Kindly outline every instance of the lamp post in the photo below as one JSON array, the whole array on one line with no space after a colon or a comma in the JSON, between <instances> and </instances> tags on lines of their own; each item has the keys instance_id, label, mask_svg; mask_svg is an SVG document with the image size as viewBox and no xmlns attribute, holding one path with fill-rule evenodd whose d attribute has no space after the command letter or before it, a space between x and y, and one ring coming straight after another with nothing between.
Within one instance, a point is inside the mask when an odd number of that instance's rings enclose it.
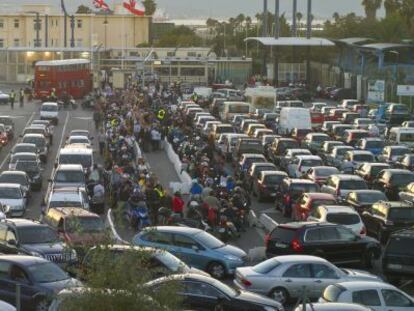
<instances>
[{"instance_id":1,"label":"lamp post","mask_svg":"<svg viewBox=\"0 0 414 311\"><path fill-rule=\"evenodd\" d=\"M391 54L395 55L394 65L393 74L393 82L395 90L397 90L398 82L398 70L400 54L399 52L395 50L388 51L389 54ZM393 94L393 98L394 100L394 96ZM394 88L393 91L394 93Z\"/></svg>"},{"instance_id":2,"label":"lamp post","mask_svg":"<svg viewBox=\"0 0 414 311\"><path fill-rule=\"evenodd\" d=\"M105 19L103 23L104 27L104 47L106 53L107 47L107 28L108 24L107 15L105 12Z\"/></svg>"}]
</instances>

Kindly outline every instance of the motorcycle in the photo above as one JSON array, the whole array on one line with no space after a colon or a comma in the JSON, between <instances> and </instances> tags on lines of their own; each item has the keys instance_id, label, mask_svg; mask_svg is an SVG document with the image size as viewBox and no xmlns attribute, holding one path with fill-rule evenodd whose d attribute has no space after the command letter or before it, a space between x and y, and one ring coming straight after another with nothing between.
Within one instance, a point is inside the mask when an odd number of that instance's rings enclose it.
<instances>
[{"instance_id":1,"label":"motorcycle","mask_svg":"<svg viewBox=\"0 0 414 311\"><path fill-rule=\"evenodd\" d=\"M131 205L130 203L126 203L130 205L128 210L126 214L127 219L131 227L135 228L139 231L148 226L151 224L149 217L148 207L144 206L140 206L140 204L136 205Z\"/></svg>"}]
</instances>

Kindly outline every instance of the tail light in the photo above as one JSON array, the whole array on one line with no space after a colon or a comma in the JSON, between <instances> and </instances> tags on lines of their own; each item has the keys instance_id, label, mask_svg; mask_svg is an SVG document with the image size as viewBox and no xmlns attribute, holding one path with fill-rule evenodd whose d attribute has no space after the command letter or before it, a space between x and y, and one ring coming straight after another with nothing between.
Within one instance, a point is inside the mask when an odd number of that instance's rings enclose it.
<instances>
[{"instance_id":1,"label":"tail light","mask_svg":"<svg viewBox=\"0 0 414 311\"><path fill-rule=\"evenodd\" d=\"M264 240L266 249L268 246L271 238L270 234L266 234Z\"/></svg>"},{"instance_id":2,"label":"tail light","mask_svg":"<svg viewBox=\"0 0 414 311\"><path fill-rule=\"evenodd\" d=\"M289 195L286 195L284 198L284 202L287 206L289 204L291 199Z\"/></svg>"},{"instance_id":3,"label":"tail light","mask_svg":"<svg viewBox=\"0 0 414 311\"><path fill-rule=\"evenodd\" d=\"M252 283L248 280L242 277L240 277L240 281L244 286L248 287L252 285Z\"/></svg>"},{"instance_id":4,"label":"tail light","mask_svg":"<svg viewBox=\"0 0 414 311\"><path fill-rule=\"evenodd\" d=\"M361 237L362 236L367 234L367 232L365 226L363 226L360 232Z\"/></svg>"},{"instance_id":5,"label":"tail light","mask_svg":"<svg viewBox=\"0 0 414 311\"><path fill-rule=\"evenodd\" d=\"M303 246L299 240L300 239L294 239L293 241L292 239L291 245L292 249L297 252L302 252L304 248L303 247Z\"/></svg>"}]
</instances>

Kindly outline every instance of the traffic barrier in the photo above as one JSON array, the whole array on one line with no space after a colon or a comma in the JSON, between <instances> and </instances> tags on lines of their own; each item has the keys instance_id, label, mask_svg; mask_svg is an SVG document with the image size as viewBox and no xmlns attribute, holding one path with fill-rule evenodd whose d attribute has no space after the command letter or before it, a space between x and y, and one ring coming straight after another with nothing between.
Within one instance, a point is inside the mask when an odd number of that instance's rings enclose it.
<instances>
[{"instance_id":1,"label":"traffic barrier","mask_svg":"<svg viewBox=\"0 0 414 311\"><path fill-rule=\"evenodd\" d=\"M267 232L270 232L278 226L278 223L272 219L272 218L265 213L262 213L259 218L259 220L262 225Z\"/></svg>"},{"instance_id":2,"label":"traffic barrier","mask_svg":"<svg viewBox=\"0 0 414 311\"><path fill-rule=\"evenodd\" d=\"M171 144L165 139L163 143L164 143L164 150L168 156L169 160L173 165L176 172L179 177L181 184L175 183L174 182L170 184L170 186L173 190L178 191L179 191L183 194L189 194L192 184L192 180L188 173L187 172L183 170L183 165L179 157L175 152Z\"/></svg>"},{"instance_id":3,"label":"traffic barrier","mask_svg":"<svg viewBox=\"0 0 414 311\"><path fill-rule=\"evenodd\" d=\"M112 217L112 209L109 209L107 213L106 219L107 225L108 225L110 229L114 239L116 243L128 245L129 244L127 241L123 240L121 236L118 233L115 227Z\"/></svg>"}]
</instances>

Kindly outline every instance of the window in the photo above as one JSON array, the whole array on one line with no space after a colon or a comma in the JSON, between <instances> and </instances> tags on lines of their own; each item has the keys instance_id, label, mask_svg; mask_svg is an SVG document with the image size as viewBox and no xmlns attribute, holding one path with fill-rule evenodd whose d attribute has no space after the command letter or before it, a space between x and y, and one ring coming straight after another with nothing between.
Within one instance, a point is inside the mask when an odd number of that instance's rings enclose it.
<instances>
[{"instance_id":1,"label":"window","mask_svg":"<svg viewBox=\"0 0 414 311\"><path fill-rule=\"evenodd\" d=\"M371 306L379 306L382 304L381 303L377 290L363 290L359 291L356 291L352 293L352 299L354 303L357 303L362 305Z\"/></svg>"},{"instance_id":2,"label":"window","mask_svg":"<svg viewBox=\"0 0 414 311\"><path fill-rule=\"evenodd\" d=\"M0 39L0 48L3 48L4 46L4 39Z\"/></svg>"},{"instance_id":3,"label":"window","mask_svg":"<svg viewBox=\"0 0 414 311\"><path fill-rule=\"evenodd\" d=\"M77 28L82 28L82 21L83 20L79 19L77 21Z\"/></svg>"},{"instance_id":4,"label":"window","mask_svg":"<svg viewBox=\"0 0 414 311\"><path fill-rule=\"evenodd\" d=\"M192 239L186 236L177 234L175 235L174 236L174 245L181 247L187 248L191 248L190 249L194 246L197 246L198 248L198 243L197 243Z\"/></svg>"},{"instance_id":5,"label":"window","mask_svg":"<svg viewBox=\"0 0 414 311\"><path fill-rule=\"evenodd\" d=\"M4 28L4 20L2 19L0 19L0 28Z\"/></svg>"},{"instance_id":6,"label":"window","mask_svg":"<svg viewBox=\"0 0 414 311\"><path fill-rule=\"evenodd\" d=\"M320 231L319 229L311 229L313 230L308 230L306 234L305 239L307 241L319 241L321 240Z\"/></svg>"},{"instance_id":7,"label":"window","mask_svg":"<svg viewBox=\"0 0 414 311\"><path fill-rule=\"evenodd\" d=\"M8 241L12 240L16 241L16 236L14 232L10 230L8 230L6 236L6 241Z\"/></svg>"},{"instance_id":8,"label":"window","mask_svg":"<svg viewBox=\"0 0 414 311\"><path fill-rule=\"evenodd\" d=\"M18 39L14 39L14 47L19 47L20 45L20 40Z\"/></svg>"},{"instance_id":9,"label":"window","mask_svg":"<svg viewBox=\"0 0 414 311\"><path fill-rule=\"evenodd\" d=\"M149 241L154 243L167 244L172 244L172 235L168 233L162 232L149 232L142 237L144 240Z\"/></svg>"},{"instance_id":10,"label":"window","mask_svg":"<svg viewBox=\"0 0 414 311\"><path fill-rule=\"evenodd\" d=\"M199 282L186 282L184 283L185 291L186 293L190 295L203 296L214 297L218 298L223 297L223 293L222 295L218 290L207 284Z\"/></svg>"},{"instance_id":11,"label":"window","mask_svg":"<svg viewBox=\"0 0 414 311\"><path fill-rule=\"evenodd\" d=\"M381 291L384 298L385 303L387 307L409 307L413 306L413 305L409 299L402 294L394 290L389 290L383 289Z\"/></svg>"},{"instance_id":12,"label":"window","mask_svg":"<svg viewBox=\"0 0 414 311\"><path fill-rule=\"evenodd\" d=\"M15 265L13 265L10 270L10 278L15 281L18 282L24 283L28 283L28 279L26 273L19 267Z\"/></svg>"},{"instance_id":13,"label":"window","mask_svg":"<svg viewBox=\"0 0 414 311\"><path fill-rule=\"evenodd\" d=\"M187 56L190 57L196 57L196 55L197 57L196 52L187 52Z\"/></svg>"},{"instance_id":14,"label":"window","mask_svg":"<svg viewBox=\"0 0 414 311\"><path fill-rule=\"evenodd\" d=\"M320 229L321 233L321 239L326 241L333 240L338 240L339 236L338 237L338 233L335 227L326 227Z\"/></svg>"},{"instance_id":15,"label":"window","mask_svg":"<svg viewBox=\"0 0 414 311\"><path fill-rule=\"evenodd\" d=\"M19 19L14 19L14 28L19 28Z\"/></svg>"},{"instance_id":16,"label":"window","mask_svg":"<svg viewBox=\"0 0 414 311\"><path fill-rule=\"evenodd\" d=\"M314 278L329 279L338 279L338 275L337 274L333 269L323 264L312 264L312 267Z\"/></svg>"},{"instance_id":17,"label":"window","mask_svg":"<svg viewBox=\"0 0 414 311\"><path fill-rule=\"evenodd\" d=\"M286 271L283 275L283 277L288 278L311 278L310 264L298 264L296 265L294 265L287 269Z\"/></svg>"},{"instance_id":18,"label":"window","mask_svg":"<svg viewBox=\"0 0 414 311\"><path fill-rule=\"evenodd\" d=\"M167 52L167 56L170 57L175 57L176 55L176 53L174 52L169 51L171 52Z\"/></svg>"}]
</instances>

